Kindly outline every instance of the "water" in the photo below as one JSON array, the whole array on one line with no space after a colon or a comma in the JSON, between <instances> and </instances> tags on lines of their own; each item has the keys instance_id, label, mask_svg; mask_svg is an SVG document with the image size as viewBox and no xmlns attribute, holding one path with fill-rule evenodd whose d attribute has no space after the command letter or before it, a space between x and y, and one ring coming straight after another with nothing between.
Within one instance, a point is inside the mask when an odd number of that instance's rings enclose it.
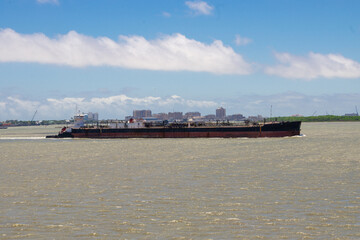
<instances>
[{"instance_id":1,"label":"water","mask_svg":"<svg viewBox=\"0 0 360 240\"><path fill-rule=\"evenodd\" d=\"M304 123L302 129L303 137L255 139L116 139L112 140L76 139L44 139L45 135L56 133L60 128L48 127L23 127L0 130L0 239L360 239L360 123Z\"/></svg>"}]
</instances>

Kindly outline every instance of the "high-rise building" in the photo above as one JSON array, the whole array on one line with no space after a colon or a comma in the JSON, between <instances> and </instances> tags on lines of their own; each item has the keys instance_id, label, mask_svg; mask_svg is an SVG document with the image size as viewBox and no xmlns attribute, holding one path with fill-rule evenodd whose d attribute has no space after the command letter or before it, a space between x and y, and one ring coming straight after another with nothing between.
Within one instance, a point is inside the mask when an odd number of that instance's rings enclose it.
<instances>
[{"instance_id":1,"label":"high-rise building","mask_svg":"<svg viewBox=\"0 0 360 240\"><path fill-rule=\"evenodd\" d=\"M152 117L152 115L151 110L133 110L133 117L136 119L138 119L146 117Z\"/></svg>"},{"instance_id":2,"label":"high-rise building","mask_svg":"<svg viewBox=\"0 0 360 240\"><path fill-rule=\"evenodd\" d=\"M219 108L217 108L216 111L216 119L221 120L225 119L226 115L226 109L225 109L221 107Z\"/></svg>"}]
</instances>

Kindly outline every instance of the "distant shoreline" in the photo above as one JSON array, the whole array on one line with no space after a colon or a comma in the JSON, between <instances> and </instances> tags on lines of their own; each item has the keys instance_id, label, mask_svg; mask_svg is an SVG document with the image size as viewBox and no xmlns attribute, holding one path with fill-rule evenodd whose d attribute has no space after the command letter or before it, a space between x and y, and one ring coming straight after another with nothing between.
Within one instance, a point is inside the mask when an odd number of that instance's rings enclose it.
<instances>
[{"instance_id":1,"label":"distant shoreline","mask_svg":"<svg viewBox=\"0 0 360 240\"><path fill-rule=\"evenodd\" d=\"M270 118L267 120L272 121L293 121L312 122L353 122L360 121L360 116L345 116L327 115L323 115L321 116L304 116L276 117Z\"/></svg>"},{"instance_id":2,"label":"distant shoreline","mask_svg":"<svg viewBox=\"0 0 360 240\"><path fill-rule=\"evenodd\" d=\"M278 117L266 118L266 122L275 121L292 121L313 122L355 122L360 121L360 116L346 116L326 115L322 115L320 116L282 116ZM39 122L31 121L25 121L11 120L9 121L3 122L3 124L9 127L20 126L24 126L47 125L68 125L69 123L68 121L64 120L44 120ZM107 121L105 120L99 120L102 121ZM97 122L92 122L95 123Z\"/></svg>"}]
</instances>

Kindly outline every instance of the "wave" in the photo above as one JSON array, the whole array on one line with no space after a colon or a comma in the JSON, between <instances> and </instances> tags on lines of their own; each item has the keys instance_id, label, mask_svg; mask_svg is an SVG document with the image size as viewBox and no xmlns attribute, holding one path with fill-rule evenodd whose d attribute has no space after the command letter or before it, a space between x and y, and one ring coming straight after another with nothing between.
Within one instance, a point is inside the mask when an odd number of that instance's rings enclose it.
<instances>
[{"instance_id":1,"label":"wave","mask_svg":"<svg viewBox=\"0 0 360 240\"><path fill-rule=\"evenodd\" d=\"M45 136L37 137L31 137L23 136L15 137L9 136L7 137L0 137L0 140L39 140L47 138Z\"/></svg>"}]
</instances>

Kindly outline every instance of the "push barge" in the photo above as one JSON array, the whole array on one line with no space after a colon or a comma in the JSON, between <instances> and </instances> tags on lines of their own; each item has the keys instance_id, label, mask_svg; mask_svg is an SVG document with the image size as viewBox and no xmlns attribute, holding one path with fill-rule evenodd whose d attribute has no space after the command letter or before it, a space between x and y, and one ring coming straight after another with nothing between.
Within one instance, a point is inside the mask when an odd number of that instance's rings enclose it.
<instances>
[{"instance_id":1,"label":"push barge","mask_svg":"<svg viewBox=\"0 0 360 240\"><path fill-rule=\"evenodd\" d=\"M73 127L65 127L56 135L45 136L48 138L235 138L246 137L250 138L267 137L283 137L300 135L300 131L301 121L283 122L274 122L251 124L246 124L240 125L229 123L215 123L211 124L207 123L172 123L164 122L156 124L142 121L137 121L131 120L127 122L118 122L105 125L89 126L85 126L80 116L75 117L75 123Z\"/></svg>"}]
</instances>

